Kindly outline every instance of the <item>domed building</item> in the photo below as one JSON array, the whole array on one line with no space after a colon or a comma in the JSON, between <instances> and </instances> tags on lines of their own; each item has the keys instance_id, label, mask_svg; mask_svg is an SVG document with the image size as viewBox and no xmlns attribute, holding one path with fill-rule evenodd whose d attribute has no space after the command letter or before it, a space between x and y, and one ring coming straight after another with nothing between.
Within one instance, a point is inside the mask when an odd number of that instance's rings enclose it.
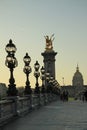
<instances>
[{"instance_id":1,"label":"domed building","mask_svg":"<svg viewBox=\"0 0 87 130\"><path fill-rule=\"evenodd\" d=\"M79 68L77 64L76 71L74 74L72 81L72 86L76 87L75 88L75 93L79 93L83 90L84 86L84 82L83 77L80 71L79 72Z\"/></svg>"},{"instance_id":2,"label":"domed building","mask_svg":"<svg viewBox=\"0 0 87 130\"><path fill-rule=\"evenodd\" d=\"M73 77L72 80L72 85L62 86L61 89L62 91L67 90L69 94L70 97L79 98L80 98L82 93L84 90L85 89L87 89L87 85L84 85L84 82L83 77L80 71L79 72L79 68L77 64L76 71L77 72L75 72Z\"/></svg>"}]
</instances>

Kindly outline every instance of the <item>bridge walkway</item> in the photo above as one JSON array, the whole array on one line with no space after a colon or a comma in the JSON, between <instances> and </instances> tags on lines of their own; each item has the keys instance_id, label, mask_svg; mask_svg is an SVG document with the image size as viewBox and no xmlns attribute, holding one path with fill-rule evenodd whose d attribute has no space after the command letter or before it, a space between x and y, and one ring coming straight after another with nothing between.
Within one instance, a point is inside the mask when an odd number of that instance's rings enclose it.
<instances>
[{"instance_id":1,"label":"bridge walkway","mask_svg":"<svg viewBox=\"0 0 87 130\"><path fill-rule=\"evenodd\" d=\"M13 121L2 127L1 130L87 130L87 102L77 101L70 101L66 102L59 101L52 103L39 109L32 112Z\"/></svg>"}]
</instances>

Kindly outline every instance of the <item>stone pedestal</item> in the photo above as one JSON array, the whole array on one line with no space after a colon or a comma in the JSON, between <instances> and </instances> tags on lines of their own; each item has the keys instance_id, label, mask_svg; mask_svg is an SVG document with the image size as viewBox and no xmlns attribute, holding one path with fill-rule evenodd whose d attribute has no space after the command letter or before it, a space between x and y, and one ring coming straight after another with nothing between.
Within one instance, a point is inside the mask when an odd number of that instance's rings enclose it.
<instances>
[{"instance_id":1,"label":"stone pedestal","mask_svg":"<svg viewBox=\"0 0 87 130\"><path fill-rule=\"evenodd\" d=\"M54 80L56 76L55 75L55 57L57 53L58 52L56 52L53 50L47 50L42 53L40 54L42 55L44 59L43 59L45 70L45 72L48 72L49 70L50 75L54 77Z\"/></svg>"}]
</instances>

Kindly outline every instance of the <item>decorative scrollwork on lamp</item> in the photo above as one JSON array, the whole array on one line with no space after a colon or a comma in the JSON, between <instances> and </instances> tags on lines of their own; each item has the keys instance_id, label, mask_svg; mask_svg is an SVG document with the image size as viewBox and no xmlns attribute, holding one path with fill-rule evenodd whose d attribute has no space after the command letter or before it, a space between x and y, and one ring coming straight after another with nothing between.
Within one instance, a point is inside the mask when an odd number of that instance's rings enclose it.
<instances>
[{"instance_id":1,"label":"decorative scrollwork on lamp","mask_svg":"<svg viewBox=\"0 0 87 130\"><path fill-rule=\"evenodd\" d=\"M18 92L16 88L15 80L13 74L13 72L14 68L18 66L18 62L15 56L15 53L17 49L15 45L13 44L11 39L10 39L8 44L6 45L5 49L8 54L6 57L5 64L10 70L10 74L9 85L8 84L9 87L7 92L8 96L17 96Z\"/></svg>"}]
</instances>

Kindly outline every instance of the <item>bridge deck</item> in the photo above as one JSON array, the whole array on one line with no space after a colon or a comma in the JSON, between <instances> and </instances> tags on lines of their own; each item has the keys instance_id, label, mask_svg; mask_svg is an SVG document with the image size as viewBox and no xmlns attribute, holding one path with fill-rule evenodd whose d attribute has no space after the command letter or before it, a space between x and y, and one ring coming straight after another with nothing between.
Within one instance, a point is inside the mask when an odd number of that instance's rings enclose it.
<instances>
[{"instance_id":1,"label":"bridge deck","mask_svg":"<svg viewBox=\"0 0 87 130\"><path fill-rule=\"evenodd\" d=\"M64 102L58 101L46 106L45 106L26 115L20 118L15 120L1 128L1 130L87 130L87 102L78 101L74 101Z\"/></svg>"}]
</instances>

